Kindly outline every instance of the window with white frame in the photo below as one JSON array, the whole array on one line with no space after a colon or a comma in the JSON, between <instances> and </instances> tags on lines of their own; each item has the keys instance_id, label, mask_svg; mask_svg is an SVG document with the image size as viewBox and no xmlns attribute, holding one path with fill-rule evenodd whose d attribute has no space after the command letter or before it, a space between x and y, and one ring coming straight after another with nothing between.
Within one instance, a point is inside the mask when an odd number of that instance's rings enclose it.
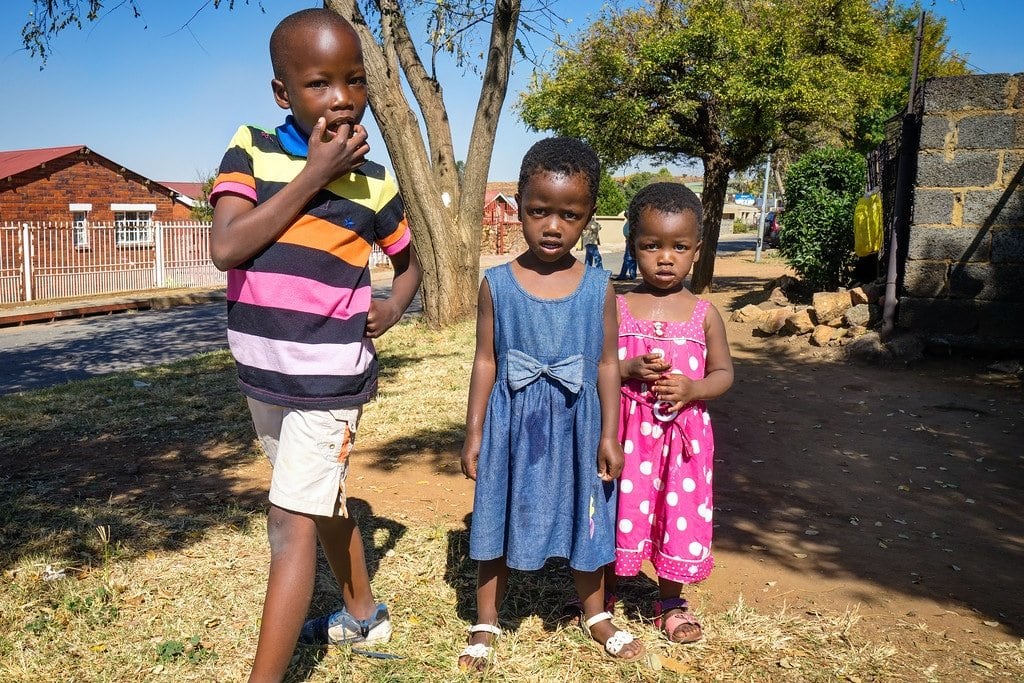
<instances>
[{"instance_id":1,"label":"window with white frame","mask_svg":"<svg viewBox=\"0 0 1024 683\"><path fill-rule=\"evenodd\" d=\"M112 204L111 208L114 214L116 245L153 245L153 227L152 216L156 209L155 204Z\"/></svg>"},{"instance_id":2,"label":"window with white frame","mask_svg":"<svg viewBox=\"0 0 1024 683\"><path fill-rule=\"evenodd\" d=\"M70 204L69 207L72 217L72 232L73 246L76 248L87 248L89 245L89 238L88 229L89 221L88 216L92 208L92 204Z\"/></svg>"}]
</instances>

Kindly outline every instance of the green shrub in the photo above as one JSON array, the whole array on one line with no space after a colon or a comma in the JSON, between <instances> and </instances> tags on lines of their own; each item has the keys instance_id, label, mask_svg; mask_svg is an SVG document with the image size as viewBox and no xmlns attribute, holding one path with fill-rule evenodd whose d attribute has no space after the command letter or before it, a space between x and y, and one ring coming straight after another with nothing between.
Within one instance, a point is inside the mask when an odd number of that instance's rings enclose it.
<instances>
[{"instance_id":1,"label":"green shrub","mask_svg":"<svg viewBox=\"0 0 1024 683\"><path fill-rule=\"evenodd\" d=\"M597 214L604 216L612 216L617 215L625 210L627 203L623 189L618 183L614 181L606 171L602 169L599 186L597 201Z\"/></svg>"},{"instance_id":2,"label":"green shrub","mask_svg":"<svg viewBox=\"0 0 1024 683\"><path fill-rule=\"evenodd\" d=\"M806 154L791 166L786 176L785 211L779 234L780 252L789 264L807 284L817 290L833 290L848 282L855 260L853 222L856 203L863 194L866 178L866 160L852 150L824 147Z\"/></svg>"}]
</instances>

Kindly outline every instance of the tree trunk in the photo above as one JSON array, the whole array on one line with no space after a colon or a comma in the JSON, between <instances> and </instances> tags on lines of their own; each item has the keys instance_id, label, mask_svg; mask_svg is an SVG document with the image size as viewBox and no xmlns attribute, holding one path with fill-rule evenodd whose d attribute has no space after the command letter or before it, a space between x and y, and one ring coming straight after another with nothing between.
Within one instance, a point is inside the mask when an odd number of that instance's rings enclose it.
<instances>
[{"instance_id":1,"label":"tree trunk","mask_svg":"<svg viewBox=\"0 0 1024 683\"><path fill-rule=\"evenodd\" d=\"M396 5L388 0L376 0L382 19L379 43L353 0L326 0L325 6L350 20L360 36L368 79L370 107L379 126L401 189L412 236L423 270L422 298L424 319L431 327L441 327L474 315L479 277L479 248L485 190L500 109L506 95L520 7L520 0L496 0L487 59L463 182L459 182L447 113L440 86L422 67L410 35ZM404 94L401 73L407 75L430 143L425 146L418 119Z\"/></svg>"},{"instance_id":2,"label":"tree trunk","mask_svg":"<svg viewBox=\"0 0 1024 683\"><path fill-rule=\"evenodd\" d=\"M699 260L694 266L691 277L691 291L696 294L709 293L713 279L715 260L720 233L721 223L731 167L725 159L718 155L710 155L703 158L704 178L701 200L703 212L703 240Z\"/></svg>"}]
</instances>

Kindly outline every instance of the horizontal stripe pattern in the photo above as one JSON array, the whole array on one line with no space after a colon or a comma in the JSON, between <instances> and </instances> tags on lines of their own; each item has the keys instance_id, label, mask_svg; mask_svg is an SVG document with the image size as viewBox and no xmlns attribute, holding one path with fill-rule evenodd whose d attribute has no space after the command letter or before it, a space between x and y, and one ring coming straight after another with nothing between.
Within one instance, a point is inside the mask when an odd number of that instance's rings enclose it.
<instances>
[{"instance_id":1,"label":"horizontal stripe pattern","mask_svg":"<svg viewBox=\"0 0 1024 683\"><path fill-rule=\"evenodd\" d=\"M314 375L345 376L360 375L368 369L374 358L374 346L367 340L336 344L313 344L272 339L243 333L228 329L229 346L237 362L256 369L295 375Z\"/></svg>"},{"instance_id":2,"label":"horizontal stripe pattern","mask_svg":"<svg viewBox=\"0 0 1024 683\"><path fill-rule=\"evenodd\" d=\"M360 341L364 338L367 313L359 313L347 319L331 318L309 313L252 305L241 302L232 302L227 303L230 329L247 334L267 337L273 339L315 344L348 343Z\"/></svg>"},{"instance_id":3,"label":"horizontal stripe pattern","mask_svg":"<svg viewBox=\"0 0 1024 683\"><path fill-rule=\"evenodd\" d=\"M228 274L228 340L238 368L240 385L247 396L278 405L301 407L341 407L355 405L371 398L376 389L377 364L373 345L364 336L371 295L368 261L374 242L392 256L409 246L410 236L402 202L393 179L382 166L368 161L359 169L336 180L317 193L275 241ZM286 153L274 132L246 125L237 130L223 158L214 189L219 197L229 192L263 204L279 192L305 167L307 159Z\"/></svg>"},{"instance_id":4,"label":"horizontal stripe pattern","mask_svg":"<svg viewBox=\"0 0 1024 683\"><path fill-rule=\"evenodd\" d=\"M356 266L367 263L371 249L370 244L363 238L351 230L333 225L324 219L309 215L301 217L278 238L278 243L298 245L329 253L341 260Z\"/></svg>"},{"instance_id":5,"label":"horizontal stripe pattern","mask_svg":"<svg viewBox=\"0 0 1024 683\"><path fill-rule=\"evenodd\" d=\"M251 272L274 272L286 274L295 274L308 278L310 273L315 273L315 277L309 278L331 286L356 288L369 285L370 281L369 269L340 260L331 254L301 246L278 243L271 249L265 250L239 269Z\"/></svg>"},{"instance_id":6,"label":"horizontal stripe pattern","mask_svg":"<svg viewBox=\"0 0 1024 683\"><path fill-rule=\"evenodd\" d=\"M239 387L245 395L270 404L301 409L330 409L352 407L364 404L375 396L377 391L377 364L376 359L370 370L360 376L338 377L314 375L300 376L253 369L237 363ZM272 386L273 390L263 387Z\"/></svg>"},{"instance_id":7,"label":"horizontal stripe pattern","mask_svg":"<svg viewBox=\"0 0 1024 683\"><path fill-rule=\"evenodd\" d=\"M229 274L226 296L229 301L238 302L254 306L277 308L346 320L354 316L368 311L371 298L371 288L367 286L355 289L331 286L301 277L278 273L269 273L233 270Z\"/></svg>"}]
</instances>

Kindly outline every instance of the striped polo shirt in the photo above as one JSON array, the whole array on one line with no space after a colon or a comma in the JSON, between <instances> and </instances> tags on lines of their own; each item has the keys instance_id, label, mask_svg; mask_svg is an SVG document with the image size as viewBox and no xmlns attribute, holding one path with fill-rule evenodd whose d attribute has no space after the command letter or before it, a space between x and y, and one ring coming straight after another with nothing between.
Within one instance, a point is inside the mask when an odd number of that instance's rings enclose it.
<instances>
[{"instance_id":1,"label":"striped polo shirt","mask_svg":"<svg viewBox=\"0 0 1024 683\"><path fill-rule=\"evenodd\" d=\"M273 405L310 409L333 409L359 405L376 395L378 367L374 345L364 335L371 296L369 258L374 242L389 256L407 248L410 240L403 204L394 181L383 167L368 160L362 167L332 182L315 196L277 240L227 274L228 342L236 363L240 388L245 395ZM265 202L295 177L306 163L307 143L290 118L273 132L252 126L240 126L228 146L209 196L214 206L221 195L232 194L259 203Z\"/></svg>"}]
</instances>

